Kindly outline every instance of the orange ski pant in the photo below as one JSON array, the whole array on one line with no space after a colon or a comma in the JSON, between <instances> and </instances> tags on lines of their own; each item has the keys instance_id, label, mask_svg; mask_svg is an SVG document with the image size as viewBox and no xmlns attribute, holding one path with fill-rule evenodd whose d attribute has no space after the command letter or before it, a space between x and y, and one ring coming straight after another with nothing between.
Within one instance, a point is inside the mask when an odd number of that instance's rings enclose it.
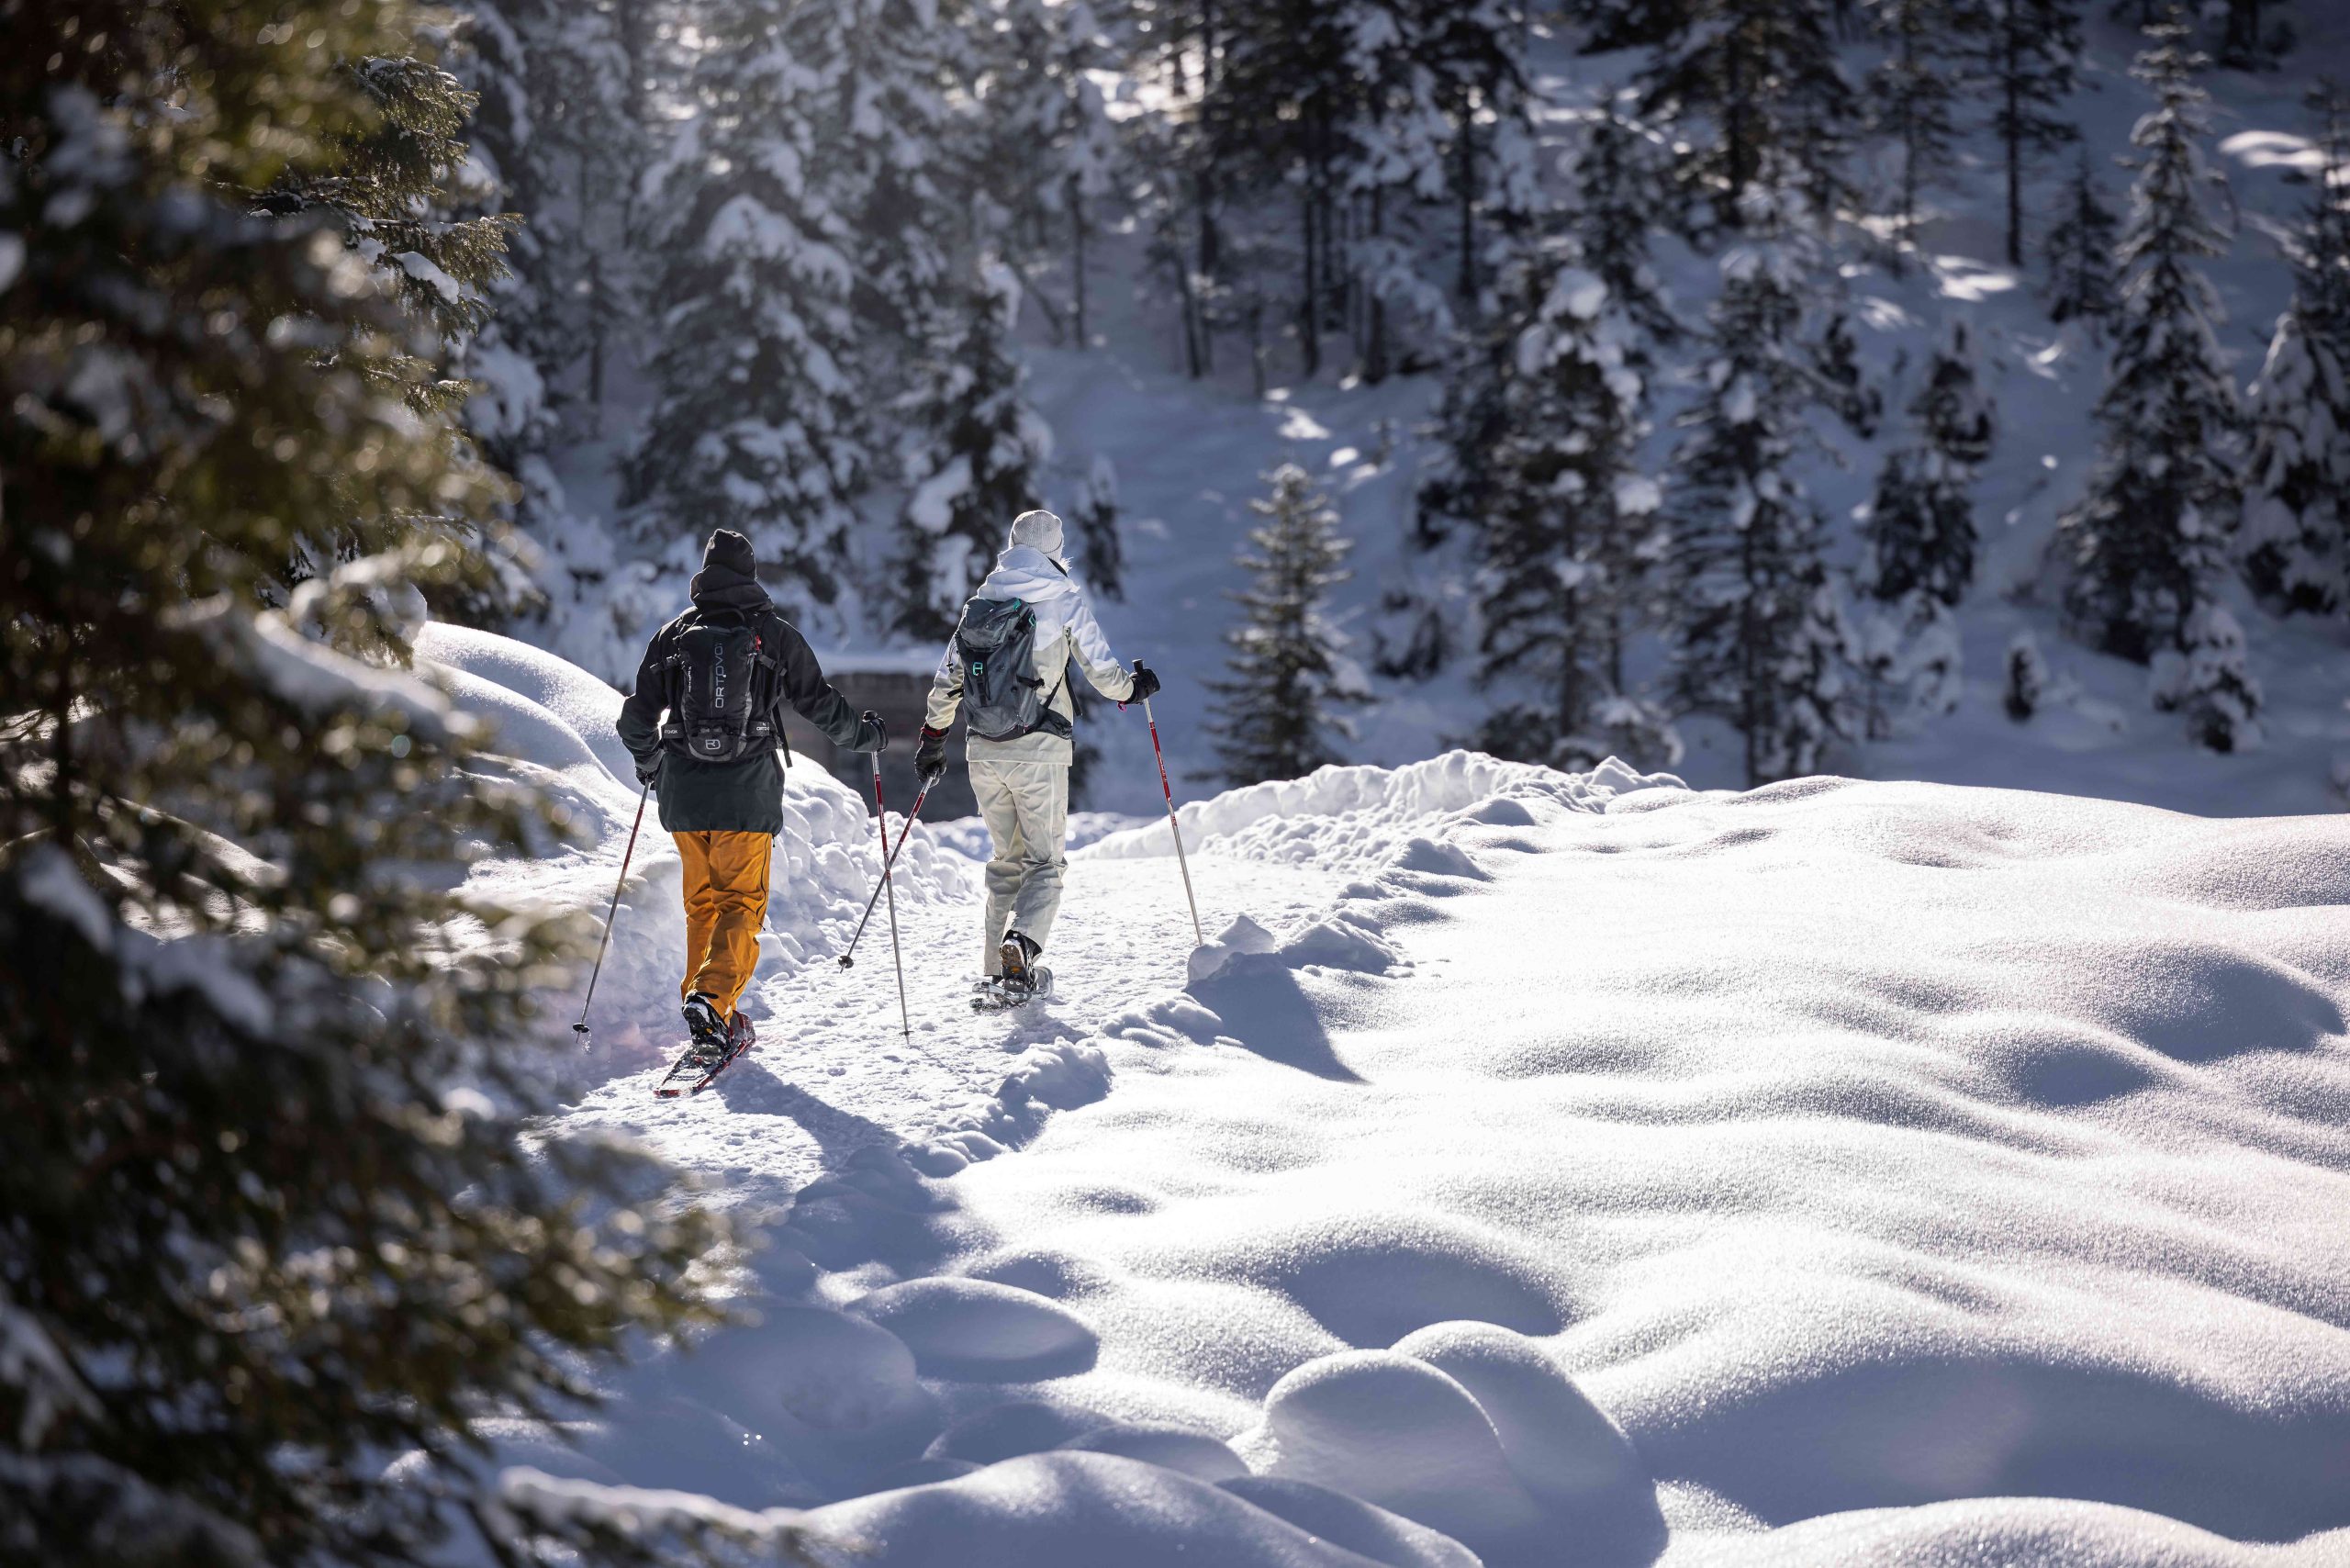
<instances>
[{"instance_id":1,"label":"orange ski pant","mask_svg":"<svg viewBox=\"0 0 2350 1568\"><path fill-rule=\"evenodd\" d=\"M711 997L719 1013L729 1019L754 973L757 958L757 935L764 923L768 894L772 836L765 832L704 831L673 833L683 866L683 897L687 927L687 974L681 984L681 998L697 991Z\"/></svg>"}]
</instances>

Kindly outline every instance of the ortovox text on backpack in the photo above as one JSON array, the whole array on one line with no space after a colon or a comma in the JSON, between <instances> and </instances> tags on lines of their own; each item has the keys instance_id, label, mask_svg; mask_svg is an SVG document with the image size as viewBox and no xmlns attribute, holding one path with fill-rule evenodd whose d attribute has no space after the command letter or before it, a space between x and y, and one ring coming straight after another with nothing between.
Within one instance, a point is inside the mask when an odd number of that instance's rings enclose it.
<instances>
[{"instance_id":1,"label":"ortovox text on backpack","mask_svg":"<svg viewBox=\"0 0 2350 1568\"><path fill-rule=\"evenodd\" d=\"M756 621L703 619L698 610L689 616L676 635L669 661L669 722L663 726L662 740L670 749L705 763L730 763L774 748L778 740L771 715L782 651L781 643Z\"/></svg>"},{"instance_id":2,"label":"ortovox text on backpack","mask_svg":"<svg viewBox=\"0 0 2350 1568\"><path fill-rule=\"evenodd\" d=\"M1035 670L1036 619L1034 608L1021 600L974 598L966 604L955 637L964 673L962 709L970 734L991 741L1011 740L1042 730L1068 738L1073 733L1068 720L1049 707L1050 700Z\"/></svg>"}]
</instances>

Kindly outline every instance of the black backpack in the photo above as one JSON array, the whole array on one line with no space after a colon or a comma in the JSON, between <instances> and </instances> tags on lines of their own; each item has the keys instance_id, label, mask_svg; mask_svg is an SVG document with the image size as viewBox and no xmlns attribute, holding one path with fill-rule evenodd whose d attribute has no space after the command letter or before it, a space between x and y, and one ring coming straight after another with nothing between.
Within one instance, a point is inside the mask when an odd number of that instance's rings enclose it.
<instances>
[{"instance_id":1,"label":"black backpack","mask_svg":"<svg viewBox=\"0 0 2350 1568\"><path fill-rule=\"evenodd\" d=\"M780 622L771 616L746 618L723 612L717 622L690 610L677 624L666 666L670 717L662 729L662 741L671 750L703 763L726 764L774 749L781 736L771 720L783 654Z\"/></svg>"},{"instance_id":2,"label":"black backpack","mask_svg":"<svg viewBox=\"0 0 2350 1568\"><path fill-rule=\"evenodd\" d=\"M991 741L1012 740L1042 729L1067 738L1072 734L1069 722L1050 708L1042 679L1035 674L1035 613L1023 600L974 598L965 605L956 633L956 644L964 669L963 711L969 734Z\"/></svg>"}]
</instances>

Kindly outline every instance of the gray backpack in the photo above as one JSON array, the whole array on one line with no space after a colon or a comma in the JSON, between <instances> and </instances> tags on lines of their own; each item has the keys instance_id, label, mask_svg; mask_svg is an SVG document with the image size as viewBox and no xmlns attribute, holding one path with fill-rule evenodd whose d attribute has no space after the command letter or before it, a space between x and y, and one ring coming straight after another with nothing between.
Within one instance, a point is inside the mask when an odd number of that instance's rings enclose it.
<instances>
[{"instance_id":1,"label":"gray backpack","mask_svg":"<svg viewBox=\"0 0 2350 1568\"><path fill-rule=\"evenodd\" d=\"M962 708L970 734L991 741L1009 741L1043 729L1067 738L1071 733L1068 721L1049 707L1051 700L1035 668L1036 618L1034 609L1021 600L973 598L965 606L954 638L964 672Z\"/></svg>"}]
</instances>

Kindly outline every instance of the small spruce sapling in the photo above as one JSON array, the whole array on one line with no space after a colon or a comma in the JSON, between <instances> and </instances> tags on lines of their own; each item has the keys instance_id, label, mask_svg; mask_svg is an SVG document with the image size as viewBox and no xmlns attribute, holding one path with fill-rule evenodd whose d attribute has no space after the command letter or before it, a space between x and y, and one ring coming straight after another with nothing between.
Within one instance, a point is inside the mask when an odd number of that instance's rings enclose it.
<instances>
[{"instance_id":1,"label":"small spruce sapling","mask_svg":"<svg viewBox=\"0 0 2350 1568\"><path fill-rule=\"evenodd\" d=\"M1286 463L1266 476L1271 492L1249 506L1262 520L1236 560L1252 575L1249 588L1231 594L1244 613L1225 634L1227 679L1209 685L1218 698L1211 734L1227 781L1236 786L1299 776L1341 759L1337 745L1355 733L1346 710L1369 700L1359 677L1345 658L1345 639L1326 617L1328 590L1348 577L1341 564L1350 546L1338 533L1338 512L1302 467Z\"/></svg>"}]
</instances>

